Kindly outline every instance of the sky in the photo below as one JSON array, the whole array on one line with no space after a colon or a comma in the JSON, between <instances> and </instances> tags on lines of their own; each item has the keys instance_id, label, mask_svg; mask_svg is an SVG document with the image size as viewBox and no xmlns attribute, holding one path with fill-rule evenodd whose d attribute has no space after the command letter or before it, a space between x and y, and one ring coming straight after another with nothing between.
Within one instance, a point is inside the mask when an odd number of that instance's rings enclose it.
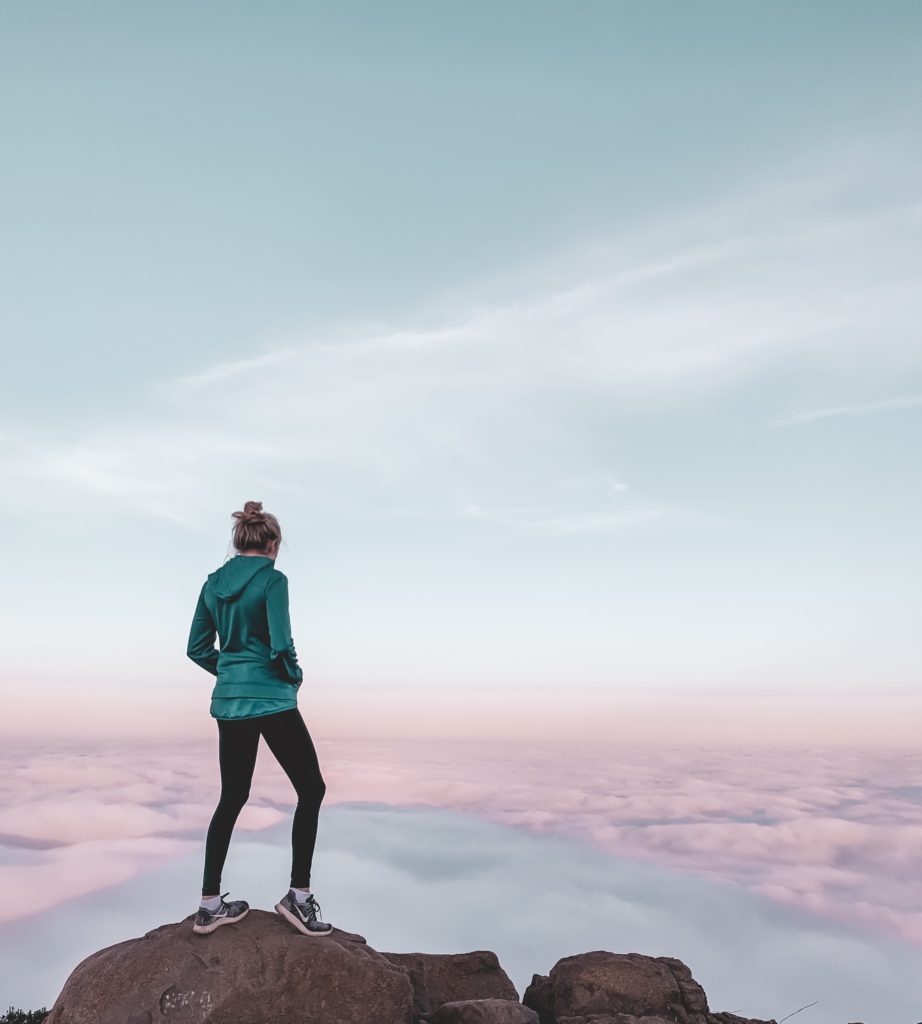
<instances>
[{"instance_id":1,"label":"sky","mask_svg":"<svg viewBox=\"0 0 922 1024\"><path fill-rule=\"evenodd\" d=\"M320 752L328 793L318 836L318 888L323 909L382 949L494 948L519 989L562 956L599 947L684 958L717 1009L777 1019L818 998L803 1022L917 1019L913 979L922 929L917 863L922 824L920 647L922 374L922 139L922 7L913 2L481 2L116 4L8 4L0 33L0 502L6 513L1 579L0 760L0 1006L50 1004L73 965L89 952L193 911L204 835L218 789L215 725L207 713L213 679L184 655L202 581L231 554L231 513L256 499L280 519L294 639L305 676L298 703ZM228 860L226 889L270 908L286 868L291 788L265 749ZM564 939L541 928L539 893L572 924ZM43 912L69 880L60 913L81 928L51 929Z\"/></svg>"},{"instance_id":2,"label":"sky","mask_svg":"<svg viewBox=\"0 0 922 1024\"><path fill-rule=\"evenodd\" d=\"M533 700L547 710L536 729L578 735L594 717L613 722L620 699L643 703L671 737L696 713L705 729L743 694L775 702L779 722L804 698L829 706L881 697L894 713L873 725L875 741L902 735L919 676L920 483L915 457L922 434L922 347L920 343L919 8L916 4L509 4L287 4L25 5L6 11L0 53L4 129L1 474L17 523L6 547L2 613L10 632L4 671L12 732L39 730L49 701L80 731L119 732L144 704L157 722L204 715L211 682L183 653L199 585L229 555L231 512L256 499L281 520L295 639L318 714L330 730L458 731L458 709L484 699L508 717ZM722 734L757 741L762 730L741 711ZM367 723L352 718L357 701L373 711Z\"/></svg>"}]
</instances>

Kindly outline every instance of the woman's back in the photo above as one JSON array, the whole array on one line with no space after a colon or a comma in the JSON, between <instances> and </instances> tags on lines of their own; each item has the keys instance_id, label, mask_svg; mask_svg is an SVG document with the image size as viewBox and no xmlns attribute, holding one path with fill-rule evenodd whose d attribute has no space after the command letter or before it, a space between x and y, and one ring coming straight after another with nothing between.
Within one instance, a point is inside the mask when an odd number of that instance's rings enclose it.
<instances>
[{"instance_id":1,"label":"woman's back","mask_svg":"<svg viewBox=\"0 0 922 1024\"><path fill-rule=\"evenodd\" d=\"M296 706L296 692L303 678L291 633L287 577L274 567L274 557L238 554L208 576L200 592L187 643L187 656L217 677L212 695L212 716L239 718L243 706L233 702L260 700L267 701L266 712ZM214 649L215 638L220 640L220 651ZM246 710L252 713L252 706L248 704Z\"/></svg>"}]
</instances>

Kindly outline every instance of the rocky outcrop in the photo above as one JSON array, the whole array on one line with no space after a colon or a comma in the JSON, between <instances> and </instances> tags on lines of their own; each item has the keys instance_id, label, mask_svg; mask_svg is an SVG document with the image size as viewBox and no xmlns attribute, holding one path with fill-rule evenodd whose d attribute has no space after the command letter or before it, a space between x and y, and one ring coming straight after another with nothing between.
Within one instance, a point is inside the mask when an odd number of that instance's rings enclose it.
<instances>
[{"instance_id":1,"label":"rocky outcrop","mask_svg":"<svg viewBox=\"0 0 922 1024\"><path fill-rule=\"evenodd\" d=\"M414 991L414 1008L417 1018L422 1020L448 1002L488 999L512 1001L518 1003L519 997L516 989L500 965L496 953L483 950L458 954L384 953L385 957L408 971Z\"/></svg>"},{"instance_id":2,"label":"rocky outcrop","mask_svg":"<svg viewBox=\"0 0 922 1024\"><path fill-rule=\"evenodd\" d=\"M521 1000L494 953L483 949L458 954L388 953L373 950L361 936L335 928L328 936L300 936L275 914L251 909L244 920L203 937L192 932L192 916L95 952L73 968L45 1024L760 1024L726 1013L710 1013L704 992L681 960L597 951L561 958L547 976L535 975Z\"/></svg>"},{"instance_id":3,"label":"rocky outcrop","mask_svg":"<svg viewBox=\"0 0 922 1024\"><path fill-rule=\"evenodd\" d=\"M335 929L331 936L298 936L277 914L251 909L243 920L202 937L191 931L193 916L95 952L73 969L45 1024L252 1024L264 1021L296 1024L348 1024L373 1018L381 1024L407 1024L413 1014L413 989L407 972L367 945L362 937Z\"/></svg>"},{"instance_id":4,"label":"rocky outcrop","mask_svg":"<svg viewBox=\"0 0 922 1024\"><path fill-rule=\"evenodd\" d=\"M522 1003L536 1011L541 1024L769 1024L749 1020L726 1013L711 1014L705 992L682 961L668 957L651 957L635 953L618 954L603 949L561 958L546 976L534 975L522 998Z\"/></svg>"}]
</instances>

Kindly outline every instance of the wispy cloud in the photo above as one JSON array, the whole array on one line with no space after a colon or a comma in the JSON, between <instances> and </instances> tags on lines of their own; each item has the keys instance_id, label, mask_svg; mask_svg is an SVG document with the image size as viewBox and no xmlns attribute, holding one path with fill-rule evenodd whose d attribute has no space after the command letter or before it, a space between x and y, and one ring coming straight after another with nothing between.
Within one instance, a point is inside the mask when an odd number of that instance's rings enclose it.
<instances>
[{"instance_id":1,"label":"wispy cloud","mask_svg":"<svg viewBox=\"0 0 922 1024\"><path fill-rule=\"evenodd\" d=\"M219 363L197 373L182 376L170 382L165 391L192 391L222 383L234 377L246 376L265 369L278 367L297 351L289 348L277 348L258 356L241 358ZM160 385L154 385L156 390Z\"/></svg>"},{"instance_id":2,"label":"wispy cloud","mask_svg":"<svg viewBox=\"0 0 922 1024\"><path fill-rule=\"evenodd\" d=\"M782 184L637 230L612 244L598 244L522 272L504 294L432 300L426 311L395 324L342 323L327 335L308 334L157 383L142 411L120 414L43 442L43 453L28 459L13 445L1 457L8 476L26 473L67 489L109 497L154 514L195 518L195 503L232 486L243 475L308 480L317 491L386 515L397 505L448 518L457 513L459 488L486 519L563 534L683 521L684 494L633 491L630 505L618 476L591 496L555 487L562 470L587 477L600 474L600 430L618 438L636 413L709 399L784 366L820 373L831 361L839 374L857 375L871 362L879 376L897 376L922 362L913 328L922 313L916 277L918 203L863 212L828 212L828 182L816 191L827 203L821 214L809 186ZM832 408L787 417L787 423L906 407L919 401L914 397ZM692 516L706 522L714 510L698 508Z\"/></svg>"},{"instance_id":3,"label":"wispy cloud","mask_svg":"<svg viewBox=\"0 0 922 1024\"><path fill-rule=\"evenodd\" d=\"M72 484L77 487L107 495L128 497L162 491L165 487L163 480L147 479L133 475L122 453L111 448L103 450L78 445L65 450L53 451L33 462L30 467L33 475Z\"/></svg>"},{"instance_id":4,"label":"wispy cloud","mask_svg":"<svg viewBox=\"0 0 922 1024\"><path fill-rule=\"evenodd\" d=\"M899 396L886 399L825 408L800 413L773 421L777 425L788 425L824 419L839 417L855 417L922 406L922 394Z\"/></svg>"},{"instance_id":5,"label":"wispy cloud","mask_svg":"<svg viewBox=\"0 0 922 1024\"><path fill-rule=\"evenodd\" d=\"M656 508L627 509L620 511L559 514L537 508L515 509L484 509L474 504L463 509L463 515L468 518L478 519L519 528L556 534L602 532L661 518L664 513L662 509Z\"/></svg>"},{"instance_id":6,"label":"wispy cloud","mask_svg":"<svg viewBox=\"0 0 922 1024\"><path fill-rule=\"evenodd\" d=\"M550 509L539 507L515 508L484 508L475 504L463 507L462 517L505 525L537 533L563 535L581 533L603 533L648 523L662 522L673 526L714 527L725 525L723 520L715 516L707 516L693 509L653 507L639 507L608 511L557 513ZM621 488L613 492L620 495Z\"/></svg>"}]
</instances>

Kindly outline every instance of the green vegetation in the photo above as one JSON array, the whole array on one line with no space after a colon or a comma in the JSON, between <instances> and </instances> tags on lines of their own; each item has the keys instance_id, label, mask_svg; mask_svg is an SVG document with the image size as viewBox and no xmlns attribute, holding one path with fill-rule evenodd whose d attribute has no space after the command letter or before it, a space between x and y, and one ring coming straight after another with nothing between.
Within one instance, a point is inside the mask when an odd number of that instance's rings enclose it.
<instances>
[{"instance_id":1,"label":"green vegetation","mask_svg":"<svg viewBox=\"0 0 922 1024\"><path fill-rule=\"evenodd\" d=\"M7 1012L0 1016L0 1024L42 1024L50 1011L44 1007L40 1010L28 1011L17 1009L11 1006Z\"/></svg>"}]
</instances>

